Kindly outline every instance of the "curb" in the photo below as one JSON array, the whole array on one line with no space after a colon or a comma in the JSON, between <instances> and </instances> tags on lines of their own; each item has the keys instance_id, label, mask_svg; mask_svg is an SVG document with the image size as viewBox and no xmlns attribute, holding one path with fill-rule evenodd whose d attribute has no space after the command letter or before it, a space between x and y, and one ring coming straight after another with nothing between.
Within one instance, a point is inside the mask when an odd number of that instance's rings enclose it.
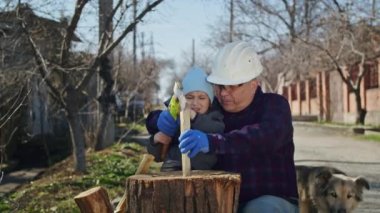
<instances>
[{"instance_id":1,"label":"curb","mask_svg":"<svg viewBox=\"0 0 380 213\"><path fill-rule=\"evenodd\" d=\"M331 124L322 124L311 122L293 121L293 125L296 126L310 127L314 128L318 128L336 133L339 133L347 135L358 135L354 133L354 127L350 126L337 125Z\"/></svg>"},{"instance_id":2,"label":"curb","mask_svg":"<svg viewBox=\"0 0 380 213\"><path fill-rule=\"evenodd\" d=\"M293 125L296 126L310 127L315 128L319 128L325 130L352 136L363 135L380 135L380 130L371 127L361 126L349 126L330 124L321 124L313 122L301 121L293 121Z\"/></svg>"}]
</instances>

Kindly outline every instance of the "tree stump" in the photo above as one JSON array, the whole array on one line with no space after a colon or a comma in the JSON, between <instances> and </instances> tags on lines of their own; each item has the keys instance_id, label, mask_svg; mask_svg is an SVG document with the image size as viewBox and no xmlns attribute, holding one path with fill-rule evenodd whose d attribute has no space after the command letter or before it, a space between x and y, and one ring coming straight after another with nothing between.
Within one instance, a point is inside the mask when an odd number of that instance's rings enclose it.
<instances>
[{"instance_id":1,"label":"tree stump","mask_svg":"<svg viewBox=\"0 0 380 213\"><path fill-rule=\"evenodd\" d=\"M193 170L190 176L184 177L181 171L169 172L164 172L156 174L135 175L128 177L126 185L126 196L127 198L126 211L130 213L150 213L155 212L159 213L163 212L168 213L191 213L195 212L208 213L226 213L237 212L238 204L238 200L240 189L240 175L235 173L230 173L219 171L205 171Z\"/></svg>"}]
</instances>

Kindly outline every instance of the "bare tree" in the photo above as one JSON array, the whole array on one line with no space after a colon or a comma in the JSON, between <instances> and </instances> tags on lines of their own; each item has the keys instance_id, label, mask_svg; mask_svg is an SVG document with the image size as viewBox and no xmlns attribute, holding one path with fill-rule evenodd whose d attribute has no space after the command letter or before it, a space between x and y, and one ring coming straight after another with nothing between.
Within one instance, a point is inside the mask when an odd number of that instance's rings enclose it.
<instances>
[{"instance_id":1,"label":"bare tree","mask_svg":"<svg viewBox=\"0 0 380 213\"><path fill-rule=\"evenodd\" d=\"M253 41L258 47L262 49L261 53L266 55L265 66L267 70L263 80L271 83L270 89L275 90L288 82L307 78L310 71L317 69L322 70L337 70L343 81L355 95L357 114L356 123L364 123L366 110L361 106L360 87L369 63L379 56L379 31L377 26L378 22L376 1L362 1L308 0L299 1L291 0L262 1L258 0L244 1L236 0L235 5L236 22L235 33L245 40ZM219 26L219 29L226 29L225 26ZM221 36L212 36L216 38L224 38Z\"/></svg>"},{"instance_id":2,"label":"bare tree","mask_svg":"<svg viewBox=\"0 0 380 213\"><path fill-rule=\"evenodd\" d=\"M89 1L87 0L77 0L72 18L67 27L65 35L61 44L59 61L57 63L53 63L45 59L40 53L38 46L36 46L33 38L28 35L30 46L32 44L35 56L35 60L41 75L45 80L52 96L61 106L65 111L70 128L71 138L73 145L73 152L75 163L75 170L82 172L86 170L85 151L84 135L80 125L81 123L79 115L80 110L85 104L86 90L91 79L102 64L107 56L115 49L126 36L134 30L136 25L151 11L164 0L159 0L148 2L144 8L138 13L135 19L127 23L117 22L113 31L113 40L109 39L112 38L104 32L102 36L96 54L89 56L90 61L82 61L79 65L77 59L71 50L74 33L82 16L82 11ZM130 8L123 0L119 0L114 7L110 16L110 20L123 20L116 15L125 15L125 8ZM20 14L21 23L25 34L30 35L28 30L29 26L27 20ZM58 83L53 81L49 74L53 71L59 73L59 79Z\"/></svg>"},{"instance_id":3,"label":"bare tree","mask_svg":"<svg viewBox=\"0 0 380 213\"><path fill-rule=\"evenodd\" d=\"M303 5L296 6L296 1L279 1L276 5L272 2L264 3L261 1L250 1L258 11L278 20L278 22L271 22L267 24L263 21L257 20L257 24L267 25L267 31L276 33L266 35L258 34L262 40L271 44L278 51L276 60L281 59L281 68L285 72L278 72L280 76L285 76L290 83L294 80L301 80L308 77L308 73L316 69L329 71L333 70L337 70L342 80L355 95L356 107L357 112L356 123L363 124L364 122L366 111L362 106L361 95L361 84L369 64L374 59L378 57L379 52L373 47L378 47L378 43L374 45L379 34L378 30L373 26L375 2L371 2L356 4L352 1L303 1ZM285 26L282 31L278 31L279 27L275 23L281 23ZM267 69L278 69L278 66L272 66ZM278 7L280 2L284 3L283 7ZM243 10L249 11L246 7L239 7ZM276 32L287 32L287 34L279 34ZM272 41L270 38L275 38L275 35L280 35Z\"/></svg>"},{"instance_id":4,"label":"bare tree","mask_svg":"<svg viewBox=\"0 0 380 213\"><path fill-rule=\"evenodd\" d=\"M364 124L365 120L366 110L362 105L361 89L361 85L369 67L373 65L374 60L380 56L379 43L375 40L380 37L380 33L376 26L371 25L372 20L371 9L370 5L368 5L366 13L362 10L363 6L357 7L352 3L344 4L334 1L334 5L328 5L329 12L326 14L325 23L318 28L314 30L314 38L308 41L300 39L304 43L318 51L314 57L319 60L320 68L324 70L336 70L344 83L348 86L349 90L354 93L356 106L356 115L355 124Z\"/></svg>"},{"instance_id":5,"label":"bare tree","mask_svg":"<svg viewBox=\"0 0 380 213\"><path fill-rule=\"evenodd\" d=\"M133 58L133 55L129 54L126 55L123 51L119 51L116 60L117 68L116 76L117 82L116 84L117 90L124 101L127 108L132 98L139 94L149 100L149 96L152 91L158 89L159 85L159 74L166 68L170 65L171 61L157 59L152 55L148 55L136 61L137 64L134 66L132 58ZM126 110L126 116L128 113Z\"/></svg>"},{"instance_id":6,"label":"bare tree","mask_svg":"<svg viewBox=\"0 0 380 213\"><path fill-rule=\"evenodd\" d=\"M268 1L254 0L248 1L234 0L234 36L238 39L251 41L257 48L259 54L266 55L273 60L273 55L280 57L275 60L284 65L275 67L266 66L267 72L262 76L262 80L267 83L267 87L271 90L275 90L284 84L304 75L306 67L301 68L293 65L297 64L310 65L306 63L310 58L309 52L305 50L304 45L297 41L298 36L307 40L313 27L319 23L320 19L319 14L315 11L322 11L323 7L320 1L310 0L297 1L293 0L284 0ZM219 44L227 42L227 24L219 24L212 32L212 37L208 40L214 40L215 46L219 46ZM283 79L277 79L279 75ZM228 3L231 8L231 2Z\"/></svg>"}]
</instances>

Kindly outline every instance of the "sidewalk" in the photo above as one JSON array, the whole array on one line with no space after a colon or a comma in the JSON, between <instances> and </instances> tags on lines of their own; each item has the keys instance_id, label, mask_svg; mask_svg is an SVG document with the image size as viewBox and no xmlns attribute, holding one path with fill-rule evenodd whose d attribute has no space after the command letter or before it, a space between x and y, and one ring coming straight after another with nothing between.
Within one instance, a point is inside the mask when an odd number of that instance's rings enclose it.
<instances>
[{"instance_id":1,"label":"sidewalk","mask_svg":"<svg viewBox=\"0 0 380 213\"><path fill-rule=\"evenodd\" d=\"M42 168L27 168L29 169L20 170L5 174L0 185L0 196L3 196L15 190L21 185L33 180L45 170Z\"/></svg>"},{"instance_id":2,"label":"sidewalk","mask_svg":"<svg viewBox=\"0 0 380 213\"><path fill-rule=\"evenodd\" d=\"M352 136L357 135L364 135L362 134L369 135L380 135L380 131L379 129L375 129L371 127L365 126L361 127L352 125L341 125L335 124L323 123L323 124L315 122L299 121L293 121L293 125L296 126L306 127L317 128L328 132L335 133ZM363 131L355 132L358 130L362 130Z\"/></svg>"}]
</instances>

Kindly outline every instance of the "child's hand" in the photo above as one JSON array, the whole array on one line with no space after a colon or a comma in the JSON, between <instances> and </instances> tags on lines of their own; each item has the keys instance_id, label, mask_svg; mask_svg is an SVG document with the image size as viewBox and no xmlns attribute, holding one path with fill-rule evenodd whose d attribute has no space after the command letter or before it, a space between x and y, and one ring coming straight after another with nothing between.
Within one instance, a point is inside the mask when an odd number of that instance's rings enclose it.
<instances>
[{"instance_id":1,"label":"child's hand","mask_svg":"<svg viewBox=\"0 0 380 213\"><path fill-rule=\"evenodd\" d=\"M179 119L175 120L172 116L168 110L165 110L160 113L160 114L157 121L157 126L160 132L162 132L168 136L174 136L175 134L179 129Z\"/></svg>"},{"instance_id":2,"label":"child's hand","mask_svg":"<svg viewBox=\"0 0 380 213\"><path fill-rule=\"evenodd\" d=\"M165 134L161 132L159 132L155 134L154 137L154 143L169 144L171 143L172 139L170 136L168 136Z\"/></svg>"}]
</instances>

